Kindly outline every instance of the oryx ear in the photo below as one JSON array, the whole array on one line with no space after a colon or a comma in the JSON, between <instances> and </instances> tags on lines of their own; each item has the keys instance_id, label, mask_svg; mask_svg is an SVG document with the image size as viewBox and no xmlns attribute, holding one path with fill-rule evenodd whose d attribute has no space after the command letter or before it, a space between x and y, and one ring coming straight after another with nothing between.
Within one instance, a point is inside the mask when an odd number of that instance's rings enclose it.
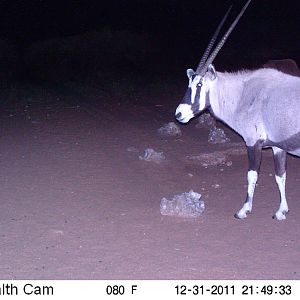
<instances>
[{"instance_id":1,"label":"oryx ear","mask_svg":"<svg viewBox=\"0 0 300 300\"><path fill-rule=\"evenodd\" d=\"M216 71L213 65L211 63L208 67L208 71L207 72L208 76L210 79L211 80L215 80L217 76L216 73Z\"/></svg>"},{"instance_id":2,"label":"oryx ear","mask_svg":"<svg viewBox=\"0 0 300 300\"><path fill-rule=\"evenodd\" d=\"M195 73L196 72L192 69L187 69L186 73L188 78L190 79Z\"/></svg>"}]
</instances>

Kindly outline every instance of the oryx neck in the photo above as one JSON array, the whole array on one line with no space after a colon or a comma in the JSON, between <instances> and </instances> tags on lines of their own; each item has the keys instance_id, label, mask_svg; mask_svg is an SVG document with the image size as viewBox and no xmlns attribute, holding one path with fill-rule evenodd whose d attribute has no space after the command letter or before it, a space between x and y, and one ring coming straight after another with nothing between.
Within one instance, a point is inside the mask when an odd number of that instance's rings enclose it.
<instances>
[{"instance_id":1,"label":"oryx neck","mask_svg":"<svg viewBox=\"0 0 300 300\"><path fill-rule=\"evenodd\" d=\"M245 75L244 73L237 73L217 72L217 79L211 82L210 91L210 106L212 111L217 118L222 119L226 123L231 126L232 120L235 112L238 106L239 100L240 100L243 88Z\"/></svg>"}]
</instances>

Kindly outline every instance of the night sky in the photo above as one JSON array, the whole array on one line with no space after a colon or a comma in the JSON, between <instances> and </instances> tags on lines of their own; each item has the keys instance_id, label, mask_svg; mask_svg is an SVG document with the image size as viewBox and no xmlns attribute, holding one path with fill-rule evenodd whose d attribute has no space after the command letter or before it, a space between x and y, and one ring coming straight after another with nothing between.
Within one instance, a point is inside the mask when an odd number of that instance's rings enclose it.
<instances>
[{"instance_id":1,"label":"night sky","mask_svg":"<svg viewBox=\"0 0 300 300\"><path fill-rule=\"evenodd\" d=\"M210 24L218 21L229 5L233 3L233 15L245 1L216 0L202 1L158 0L138 0L84 1L44 0L26 1L0 0L0 28L1 36L23 38L29 40L42 39L51 36L57 36L73 34L106 26L121 29L144 31L155 34L169 34L180 41L180 35L191 35L197 32L202 33L210 29ZM244 22L258 33L266 35L286 34L299 35L299 1L291 0L253 0L247 12Z\"/></svg>"},{"instance_id":2,"label":"night sky","mask_svg":"<svg viewBox=\"0 0 300 300\"><path fill-rule=\"evenodd\" d=\"M146 33L162 50L165 56L170 55L184 60L189 55L188 63L193 63L200 57L210 37L229 5L233 2L233 8L227 24L234 18L245 1L235 0L184 1L174 0L141 0L81 1L47 0L26 1L0 0L0 37L22 47L26 47L37 41L58 37L81 34L85 32L98 30L104 27L116 30L125 30ZM246 53L263 52L264 58L269 49L271 56L277 55L283 57L288 56L298 60L300 56L300 25L299 18L300 14L299 1L291 0L253 0L238 26L235 30L224 48L233 51L241 50L241 61Z\"/></svg>"}]
</instances>

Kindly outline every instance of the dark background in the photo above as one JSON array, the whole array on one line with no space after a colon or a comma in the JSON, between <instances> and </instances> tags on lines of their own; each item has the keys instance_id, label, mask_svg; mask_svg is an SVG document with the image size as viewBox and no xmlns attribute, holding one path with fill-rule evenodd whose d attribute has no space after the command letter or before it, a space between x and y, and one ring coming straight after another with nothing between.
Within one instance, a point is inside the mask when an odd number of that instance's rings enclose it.
<instances>
[{"instance_id":1,"label":"dark background","mask_svg":"<svg viewBox=\"0 0 300 300\"><path fill-rule=\"evenodd\" d=\"M155 76L165 72L183 73L186 67L196 67L199 59L218 23L228 7L232 3L233 9L227 23L227 27L246 1L212 0L208 1L150 0L75 1L55 0L48 1L44 0L27 1L1 0L0 5L0 57L2 68L7 74L14 73L17 77L53 79L53 75L46 78L46 73L51 73L51 68L56 74L59 67L61 76L72 69L80 76L90 76L101 69L132 70L151 72ZM298 1L286 0L253 0L245 14L215 61L216 66L222 69L254 68L269 59L282 58L292 58L299 62L300 53L299 23L300 10Z\"/></svg>"},{"instance_id":2,"label":"dark background","mask_svg":"<svg viewBox=\"0 0 300 300\"><path fill-rule=\"evenodd\" d=\"M180 125L181 136L158 135L159 128L165 128L166 122L175 122L175 110L187 88L186 67L196 67L211 36L231 2L227 0L151 0L104 1L24 0L0 0L0 215L1 237L0 279L192 279L300 279L299 250L299 176L300 162L290 157L287 194L291 207L287 223L275 224L270 215L276 210L278 196L271 153L265 153L253 213L245 223L234 220L233 215L241 206L246 188L247 153L241 138L219 122L210 131L196 118L186 125ZM269 59L292 58L299 62L299 0L253 0L243 17L214 62L217 70L233 70L257 67ZM175 217L160 216L159 208L160 198L169 198L192 189L201 193L207 208L199 220L181 220ZM227 23L227 27L245 2L234 0L234 7ZM231 143L211 144L207 140L224 139L225 135L231 139ZM158 164L146 160L147 152L157 161L161 154L167 158ZM284 114L284 105L279 113Z\"/></svg>"}]
</instances>

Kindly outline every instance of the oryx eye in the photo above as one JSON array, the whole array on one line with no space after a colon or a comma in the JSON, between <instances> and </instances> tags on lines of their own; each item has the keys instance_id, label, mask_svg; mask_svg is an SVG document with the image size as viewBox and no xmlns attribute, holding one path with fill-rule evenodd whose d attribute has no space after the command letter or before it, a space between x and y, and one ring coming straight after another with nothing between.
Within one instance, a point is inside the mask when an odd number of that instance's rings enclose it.
<instances>
[{"instance_id":1,"label":"oryx eye","mask_svg":"<svg viewBox=\"0 0 300 300\"><path fill-rule=\"evenodd\" d=\"M197 84L197 88L201 88L202 86L202 82L201 81Z\"/></svg>"}]
</instances>

